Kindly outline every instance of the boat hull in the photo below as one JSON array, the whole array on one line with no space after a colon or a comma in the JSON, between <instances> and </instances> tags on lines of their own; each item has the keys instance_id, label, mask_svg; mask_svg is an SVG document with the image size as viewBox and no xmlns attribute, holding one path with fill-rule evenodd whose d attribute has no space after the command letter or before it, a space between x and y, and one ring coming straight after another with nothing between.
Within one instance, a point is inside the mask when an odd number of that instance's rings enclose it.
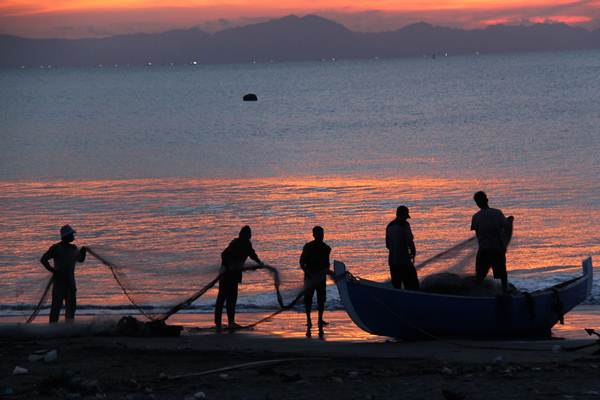
<instances>
[{"instance_id":1,"label":"boat hull","mask_svg":"<svg viewBox=\"0 0 600 400\"><path fill-rule=\"evenodd\" d=\"M491 297L473 297L438 294L396 289L388 285L355 278L347 272L344 264L338 261L333 263L340 297L350 318L362 329L373 334L409 340L441 337L494 338L549 337L553 326L559 322L565 314L588 297L591 291L592 275L592 262L590 257L582 263L584 272L582 276L547 289L525 294Z\"/></svg>"}]
</instances>

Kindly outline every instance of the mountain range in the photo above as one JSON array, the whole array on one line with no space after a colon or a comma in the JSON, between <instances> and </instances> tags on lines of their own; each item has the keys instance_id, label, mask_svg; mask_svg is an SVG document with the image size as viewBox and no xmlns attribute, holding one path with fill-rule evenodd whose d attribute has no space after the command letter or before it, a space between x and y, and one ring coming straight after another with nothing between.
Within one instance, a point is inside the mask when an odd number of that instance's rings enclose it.
<instances>
[{"instance_id":1,"label":"mountain range","mask_svg":"<svg viewBox=\"0 0 600 400\"><path fill-rule=\"evenodd\" d=\"M496 25L481 29L469 30L435 26L425 23L416 23L394 31L374 33L355 32L336 22L314 15L300 17L293 15L268 21L224 30L211 34L198 29L178 30L152 34L130 34L100 38L78 39L32 39L0 34L0 67L38 66L42 65L63 66L131 65L196 63L207 64L281 61L309 61L325 59L355 59L405 57L448 53L452 55L459 54L569 50L600 48L600 29L591 31L581 28L558 23L521 26Z\"/></svg>"}]
</instances>

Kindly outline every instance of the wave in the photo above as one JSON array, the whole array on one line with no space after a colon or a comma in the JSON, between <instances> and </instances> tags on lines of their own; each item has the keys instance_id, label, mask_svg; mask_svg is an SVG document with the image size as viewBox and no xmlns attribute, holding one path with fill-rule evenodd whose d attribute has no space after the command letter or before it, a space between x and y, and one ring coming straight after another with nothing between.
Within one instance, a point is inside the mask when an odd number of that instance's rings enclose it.
<instances>
[{"instance_id":1,"label":"wave","mask_svg":"<svg viewBox=\"0 0 600 400\"><path fill-rule=\"evenodd\" d=\"M514 274L510 280L520 290L529 292L546 288L577 276L579 274L574 271L550 274L542 277L534 277L528 274ZM236 307L239 312L269 312L279 309L274 295L270 291L256 294L240 296ZM82 304L77 306L78 314L87 315L100 315L104 314L125 315L140 314L134 307L128 304L105 305L87 304ZM33 308L33 304L8 304L0 305L0 317L28 315ZM326 310L330 311L343 310L344 308L339 296L337 289L334 285L328 285L327 290ZM214 299L202 299L190 307L179 312L183 313L212 313L214 309ZM600 276L596 275L594 279L594 283L591 296L581 304L594 305L600 305ZM169 305L161 304L152 304L141 307L147 312L159 314L169 309ZM50 306L45 306L40 314L47 314ZM299 311L304 309L302 303L293 308Z\"/></svg>"}]
</instances>

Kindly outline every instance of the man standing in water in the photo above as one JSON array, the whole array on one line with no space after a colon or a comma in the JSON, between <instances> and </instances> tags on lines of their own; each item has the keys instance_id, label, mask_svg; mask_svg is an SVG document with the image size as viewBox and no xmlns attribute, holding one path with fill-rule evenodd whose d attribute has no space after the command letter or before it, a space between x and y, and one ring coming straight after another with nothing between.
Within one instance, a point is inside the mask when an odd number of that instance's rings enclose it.
<instances>
[{"instance_id":1,"label":"man standing in water","mask_svg":"<svg viewBox=\"0 0 600 400\"><path fill-rule=\"evenodd\" d=\"M479 191L474 194L474 201L480 209L472 218L471 229L475 231L478 241L478 250L476 258L476 274L478 282L482 283L489 271L491 266L494 278L501 280L503 291L507 293L508 287L506 264L506 253L508 244L512 235L512 228L513 216L506 218L500 210L489 207L487 195L483 191Z\"/></svg>"},{"instance_id":2,"label":"man standing in water","mask_svg":"<svg viewBox=\"0 0 600 400\"><path fill-rule=\"evenodd\" d=\"M404 284L404 289L415 290L419 290L419 283L416 270L414 265L416 250L413 236L410 225L407 220L410 218L408 207L402 205L397 208L395 219L389 223L386 229L386 246L389 251L389 258L388 258L393 288L401 289Z\"/></svg>"},{"instance_id":3,"label":"man standing in water","mask_svg":"<svg viewBox=\"0 0 600 400\"><path fill-rule=\"evenodd\" d=\"M312 231L314 240L305 244L303 248L299 262L301 267L304 272L304 286L305 290L304 299L305 309L307 320L307 331L306 335L310 337L312 328L311 313L313 296L315 291L317 295L319 336L323 336L324 332L323 329L324 323L323 316L326 299L326 277L329 272L330 262L329 257L332 249L324 241L324 229L320 226L315 226Z\"/></svg>"},{"instance_id":4,"label":"man standing in water","mask_svg":"<svg viewBox=\"0 0 600 400\"><path fill-rule=\"evenodd\" d=\"M76 287L74 274L76 263L84 261L87 253L85 245L79 249L72 243L75 239L75 231L68 225L64 225L60 230L61 241L51 246L45 254L40 259L41 264L49 271L53 274L52 304L49 319L50 324L58 322L59 317L63 302L66 304L65 316L65 321L69 323L73 322L76 309ZM53 266L48 262L53 259Z\"/></svg>"},{"instance_id":5,"label":"man standing in water","mask_svg":"<svg viewBox=\"0 0 600 400\"><path fill-rule=\"evenodd\" d=\"M238 286L242 279L242 268L248 257L260 265L264 265L255 252L250 241L251 237L251 231L250 227L246 225L240 230L238 238L232 240L228 246L221 254L222 262L222 274L219 280L219 288L215 308L215 325L218 331L221 329L222 316L223 306L226 305L228 321L228 328L232 329L240 327L235 322L235 310L238 293Z\"/></svg>"}]
</instances>

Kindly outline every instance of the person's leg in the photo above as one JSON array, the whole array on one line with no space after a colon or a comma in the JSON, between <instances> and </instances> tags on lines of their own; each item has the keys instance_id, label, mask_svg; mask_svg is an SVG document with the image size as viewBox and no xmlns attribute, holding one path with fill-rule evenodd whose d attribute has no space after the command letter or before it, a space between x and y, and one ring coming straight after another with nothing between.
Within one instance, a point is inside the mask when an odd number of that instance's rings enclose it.
<instances>
[{"instance_id":1,"label":"person's leg","mask_svg":"<svg viewBox=\"0 0 600 400\"><path fill-rule=\"evenodd\" d=\"M312 327L311 313L312 307L312 302L315 289L311 284L309 281L305 281L305 286L304 301L305 311L306 315L307 327Z\"/></svg>"},{"instance_id":2,"label":"person's leg","mask_svg":"<svg viewBox=\"0 0 600 400\"><path fill-rule=\"evenodd\" d=\"M478 284L482 284L489 271L490 266L490 262L487 250L478 250L476 257L476 275Z\"/></svg>"},{"instance_id":3,"label":"person's leg","mask_svg":"<svg viewBox=\"0 0 600 400\"><path fill-rule=\"evenodd\" d=\"M491 261L494 277L501 280L502 288L504 293L508 293L508 284L506 266L506 256L504 252L495 252L493 259Z\"/></svg>"},{"instance_id":4,"label":"person's leg","mask_svg":"<svg viewBox=\"0 0 600 400\"><path fill-rule=\"evenodd\" d=\"M410 263L405 266L404 271L404 281L405 289L410 290L419 290L419 282L415 266L411 261Z\"/></svg>"},{"instance_id":5,"label":"person's leg","mask_svg":"<svg viewBox=\"0 0 600 400\"><path fill-rule=\"evenodd\" d=\"M76 289L73 287L67 289L66 294L65 301L66 305L65 314L65 321L68 323L72 323L74 320L76 309Z\"/></svg>"},{"instance_id":6,"label":"person's leg","mask_svg":"<svg viewBox=\"0 0 600 400\"><path fill-rule=\"evenodd\" d=\"M320 282L316 288L317 299L318 309L318 325L322 328L324 324L324 320L323 317L326 300L326 281L322 281L324 282Z\"/></svg>"},{"instance_id":7,"label":"person's leg","mask_svg":"<svg viewBox=\"0 0 600 400\"><path fill-rule=\"evenodd\" d=\"M218 293L215 306L215 315L214 313L215 326L219 329L222 324L222 317L223 307L225 303L226 295L226 280L222 278L219 281L219 286Z\"/></svg>"},{"instance_id":8,"label":"person's leg","mask_svg":"<svg viewBox=\"0 0 600 400\"><path fill-rule=\"evenodd\" d=\"M52 293L52 299L51 308L49 316L49 322L54 323L58 322L63 301L64 301L64 288L59 284L55 280L53 284Z\"/></svg>"},{"instance_id":9,"label":"person's leg","mask_svg":"<svg viewBox=\"0 0 600 400\"><path fill-rule=\"evenodd\" d=\"M233 280L230 285L228 289L227 297L226 301L226 305L228 320L228 327L232 328L237 326L235 319L236 306L238 294L238 284L239 284L237 280Z\"/></svg>"},{"instance_id":10,"label":"person's leg","mask_svg":"<svg viewBox=\"0 0 600 400\"><path fill-rule=\"evenodd\" d=\"M391 276L392 286L397 289L401 289L402 287L402 274L400 269L399 266L395 265L390 265L390 272Z\"/></svg>"}]
</instances>

